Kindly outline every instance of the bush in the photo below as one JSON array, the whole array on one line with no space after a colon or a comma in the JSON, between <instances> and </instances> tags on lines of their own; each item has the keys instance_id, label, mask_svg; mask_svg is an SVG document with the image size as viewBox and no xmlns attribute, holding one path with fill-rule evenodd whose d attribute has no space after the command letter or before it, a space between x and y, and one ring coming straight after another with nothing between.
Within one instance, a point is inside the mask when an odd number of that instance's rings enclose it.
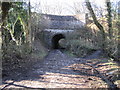
<instances>
[{"instance_id":1,"label":"bush","mask_svg":"<svg viewBox=\"0 0 120 90\"><path fill-rule=\"evenodd\" d=\"M98 47L93 44L93 42L89 41L87 41L86 36L81 36L81 33L78 31L75 32L71 34L73 35L68 35L65 40L61 40L61 41L60 45L61 43L62 47L66 48L66 50L67 50L74 55L78 56L79 57L84 57L90 54L94 51L100 48L98 48Z\"/></svg>"}]
</instances>

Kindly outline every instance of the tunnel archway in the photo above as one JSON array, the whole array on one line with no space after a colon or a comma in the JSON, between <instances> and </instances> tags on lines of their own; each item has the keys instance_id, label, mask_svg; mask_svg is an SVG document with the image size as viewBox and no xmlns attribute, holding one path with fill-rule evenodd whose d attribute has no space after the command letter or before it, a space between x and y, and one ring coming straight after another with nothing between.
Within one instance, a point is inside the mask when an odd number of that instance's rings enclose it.
<instances>
[{"instance_id":1,"label":"tunnel archway","mask_svg":"<svg viewBox=\"0 0 120 90\"><path fill-rule=\"evenodd\" d=\"M65 36L62 34L57 34L53 36L52 41L52 48L55 49L61 49L62 48L59 43L60 38L61 39L65 39Z\"/></svg>"}]
</instances>

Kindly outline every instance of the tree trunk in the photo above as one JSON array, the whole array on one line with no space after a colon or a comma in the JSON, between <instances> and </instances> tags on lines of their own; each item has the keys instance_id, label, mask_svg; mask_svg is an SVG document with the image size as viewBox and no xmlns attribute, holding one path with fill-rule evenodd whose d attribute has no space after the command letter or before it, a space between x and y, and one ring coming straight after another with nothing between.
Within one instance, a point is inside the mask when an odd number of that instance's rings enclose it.
<instances>
[{"instance_id":1,"label":"tree trunk","mask_svg":"<svg viewBox=\"0 0 120 90\"><path fill-rule=\"evenodd\" d=\"M27 18L28 22L27 26L26 30L27 28L26 35L26 41L25 39L26 43L25 45L27 45L25 47L27 48L27 52L29 52L30 53L32 49L31 34L31 13L30 6L30 2L29 0L28 7L28 13L27 11L28 17L27 16L28 20Z\"/></svg>"},{"instance_id":2,"label":"tree trunk","mask_svg":"<svg viewBox=\"0 0 120 90\"><path fill-rule=\"evenodd\" d=\"M2 83L2 30L0 25L0 86ZM2 18L0 16L0 23L2 23L2 19L1 21ZM0 3L0 12L1 12L1 1ZM0 14L1 14L1 13L0 13Z\"/></svg>"},{"instance_id":3,"label":"tree trunk","mask_svg":"<svg viewBox=\"0 0 120 90\"><path fill-rule=\"evenodd\" d=\"M112 53L112 48L113 50L112 46L114 41L113 40L113 32L112 28L113 30L112 25L112 17L111 8L111 4L110 0L106 0L107 12L108 13L107 16L108 30L109 37L109 41L108 45L109 43L108 47L109 45L108 50L108 55L110 55L111 57Z\"/></svg>"},{"instance_id":4,"label":"tree trunk","mask_svg":"<svg viewBox=\"0 0 120 90\"><path fill-rule=\"evenodd\" d=\"M4 57L7 53L7 47L10 39L9 38L9 31L8 30L4 28L6 26L7 22L7 17L9 9L10 9L11 3L7 2L2 2L2 31L1 29L2 33L2 45L3 55L3 59Z\"/></svg>"},{"instance_id":5,"label":"tree trunk","mask_svg":"<svg viewBox=\"0 0 120 90\"><path fill-rule=\"evenodd\" d=\"M30 2L29 0L28 9L28 33L27 40L29 45L30 51L31 53L32 48L32 44L31 31L31 13Z\"/></svg>"},{"instance_id":6,"label":"tree trunk","mask_svg":"<svg viewBox=\"0 0 120 90\"><path fill-rule=\"evenodd\" d=\"M106 47L106 37L105 32L103 27L98 21L92 7L90 2L88 1L90 0L86 0L86 5L92 17L95 24L99 29L101 31L102 39L102 50L105 51Z\"/></svg>"},{"instance_id":7,"label":"tree trunk","mask_svg":"<svg viewBox=\"0 0 120 90\"><path fill-rule=\"evenodd\" d=\"M109 35L110 40L111 40L113 36L112 23L112 19L111 8L111 4L110 0L106 0L106 3L108 15L107 14L108 18L107 16L108 29Z\"/></svg>"}]
</instances>

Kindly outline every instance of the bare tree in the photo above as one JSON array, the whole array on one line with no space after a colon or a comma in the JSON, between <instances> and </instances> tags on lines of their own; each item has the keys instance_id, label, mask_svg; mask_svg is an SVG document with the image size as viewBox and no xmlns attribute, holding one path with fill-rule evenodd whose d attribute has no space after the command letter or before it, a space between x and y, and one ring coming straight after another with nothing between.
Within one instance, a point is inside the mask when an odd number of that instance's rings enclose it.
<instances>
[{"instance_id":1,"label":"bare tree","mask_svg":"<svg viewBox=\"0 0 120 90\"><path fill-rule=\"evenodd\" d=\"M51 11L50 10L50 6L46 4L43 6L42 7L42 12L46 14L50 13Z\"/></svg>"},{"instance_id":2,"label":"bare tree","mask_svg":"<svg viewBox=\"0 0 120 90\"><path fill-rule=\"evenodd\" d=\"M84 2L74 2L74 6L73 7L75 14L85 13L86 12L86 8L84 4Z\"/></svg>"},{"instance_id":3,"label":"bare tree","mask_svg":"<svg viewBox=\"0 0 120 90\"><path fill-rule=\"evenodd\" d=\"M94 11L96 15L96 16L100 17L104 17L104 13L105 9L102 8L104 7L98 6L94 3L91 3L91 7L92 6Z\"/></svg>"},{"instance_id":4,"label":"bare tree","mask_svg":"<svg viewBox=\"0 0 120 90\"><path fill-rule=\"evenodd\" d=\"M104 52L106 48L106 36L104 28L99 22L97 19L97 18L94 12L90 2L88 1L90 0L86 0L86 5L92 17L95 24L99 29L101 31L102 39L102 48Z\"/></svg>"},{"instance_id":5,"label":"bare tree","mask_svg":"<svg viewBox=\"0 0 120 90\"><path fill-rule=\"evenodd\" d=\"M113 21L112 19L116 19L112 17L114 16L111 15L115 15L115 11L113 14L112 9L112 2L111 4L110 0L106 0L107 13L107 17L108 29L108 33L109 41L109 45L108 52L109 50L108 54L110 57L116 59L114 60L118 60L118 58L119 54L118 56L119 49L118 51L119 47L119 39L117 37L120 30L119 31L119 27L117 32L115 29L117 27L114 26ZM120 21L119 20L118 17L116 20ZM114 6L115 8L117 7L115 6Z\"/></svg>"},{"instance_id":6,"label":"bare tree","mask_svg":"<svg viewBox=\"0 0 120 90\"><path fill-rule=\"evenodd\" d=\"M62 4L58 2L58 4L54 7L56 11L57 14L60 15L62 14L64 8L63 8Z\"/></svg>"},{"instance_id":7,"label":"bare tree","mask_svg":"<svg viewBox=\"0 0 120 90\"><path fill-rule=\"evenodd\" d=\"M42 8L41 3L40 1L35 2L37 3L32 4L32 8L31 9L35 11L33 12L41 13L42 12Z\"/></svg>"},{"instance_id":8,"label":"bare tree","mask_svg":"<svg viewBox=\"0 0 120 90\"><path fill-rule=\"evenodd\" d=\"M67 8L65 9L67 10L73 14L77 14L86 13L88 12L85 6L85 3L83 2L75 2L74 1L73 6L68 4L66 4Z\"/></svg>"},{"instance_id":9,"label":"bare tree","mask_svg":"<svg viewBox=\"0 0 120 90\"><path fill-rule=\"evenodd\" d=\"M42 13L49 14L58 14L58 15L62 14L63 10L63 6L62 5L60 2L58 2L54 5L50 5L46 2L44 2L42 6Z\"/></svg>"}]
</instances>

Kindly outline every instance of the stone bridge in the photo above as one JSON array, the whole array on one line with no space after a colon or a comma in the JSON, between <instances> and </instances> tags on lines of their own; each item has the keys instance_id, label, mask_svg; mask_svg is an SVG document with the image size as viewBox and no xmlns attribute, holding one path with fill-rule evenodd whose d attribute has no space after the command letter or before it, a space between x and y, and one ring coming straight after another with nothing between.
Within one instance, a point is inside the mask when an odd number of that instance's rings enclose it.
<instances>
[{"instance_id":1,"label":"stone bridge","mask_svg":"<svg viewBox=\"0 0 120 90\"><path fill-rule=\"evenodd\" d=\"M47 46L53 49L63 48L59 45L59 40L62 39L68 38L66 37L73 34L72 33L75 31L73 30L66 30L60 29L62 30L58 29L45 29L43 33L44 37L44 41Z\"/></svg>"},{"instance_id":2,"label":"stone bridge","mask_svg":"<svg viewBox=\"0 0 120 90\"><path fill-rule=\"evenodd\" d=\"M41 17L42 15L41 20L42 18L41 22L42 21L41 23L43 27L44 25L43 36L43 37L45 45L48 45L46 46L52 49L57 49L62 47L59 45L59 40L61 39L65 39L68 37L66 36L72 35L73 32L76 32L74 31L78 29L82 29L83 26L84 28L85 22L85 17L83 20L83 16L81 20L80 17L76 16L64 16L52 15L42 14Z\"/></svg>"}]
</instances>

